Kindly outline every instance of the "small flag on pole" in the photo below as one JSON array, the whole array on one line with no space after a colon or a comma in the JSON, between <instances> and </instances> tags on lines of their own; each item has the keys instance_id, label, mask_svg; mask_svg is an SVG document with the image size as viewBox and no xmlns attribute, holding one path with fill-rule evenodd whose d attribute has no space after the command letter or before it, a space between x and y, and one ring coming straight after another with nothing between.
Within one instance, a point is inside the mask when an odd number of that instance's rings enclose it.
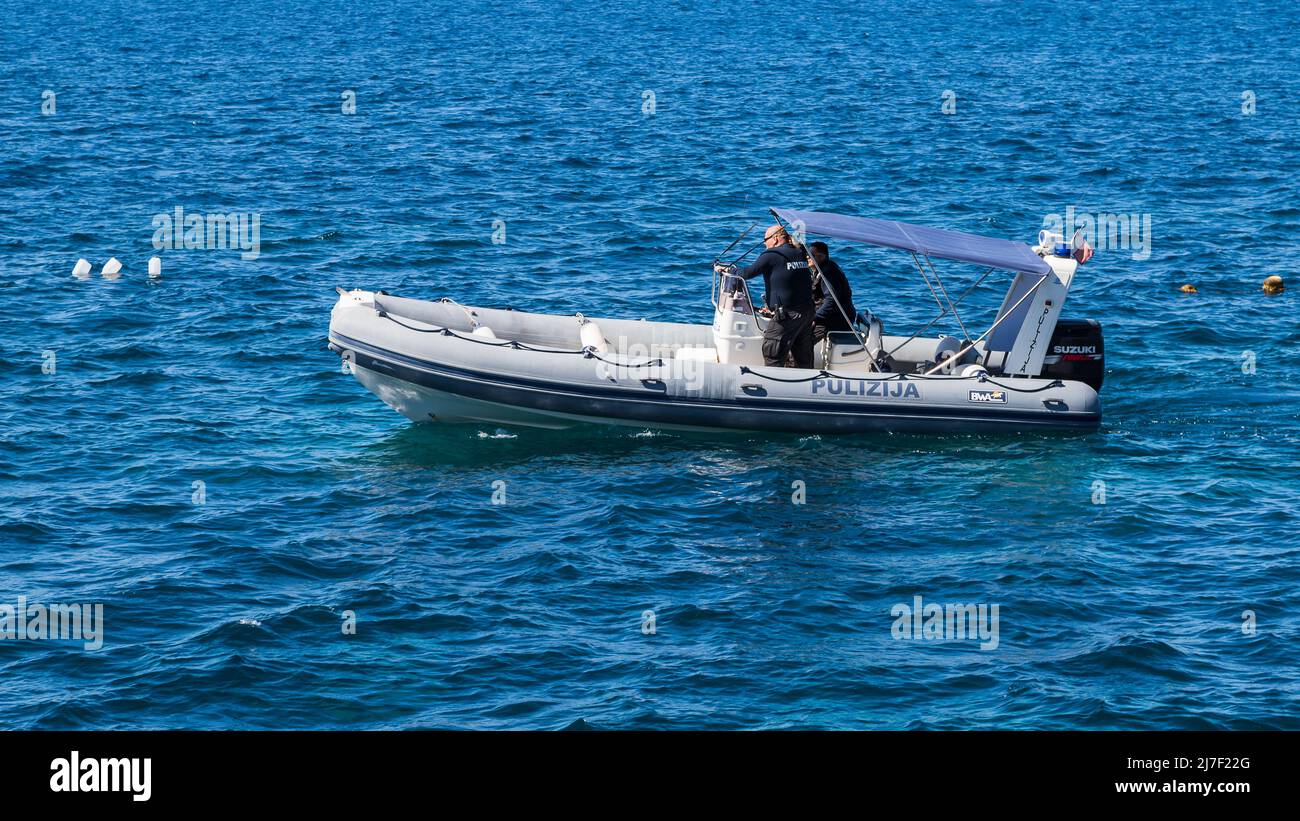
<instances>
[{"instance_id":1,"label":"small flag on pole","mask_svg":"<svg viewBox=\"0 0 1300 821\"><path fill-rule=\"evenodd\" d=\"M1087 262L1093 256L1093 250L1084 237L1081 229L1075 232L1070 243L1073 249L1073 256L1077 263L1081 265Z\"/></svg>"}]
</instances>

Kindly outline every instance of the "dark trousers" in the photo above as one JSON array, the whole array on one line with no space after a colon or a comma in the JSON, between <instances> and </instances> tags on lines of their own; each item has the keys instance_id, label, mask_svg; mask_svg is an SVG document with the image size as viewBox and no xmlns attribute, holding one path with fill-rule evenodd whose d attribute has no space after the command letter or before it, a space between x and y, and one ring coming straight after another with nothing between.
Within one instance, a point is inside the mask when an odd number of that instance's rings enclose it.
<instances>
[{"instance_id":1,"label":"dark trousers","mask_svg":"<svg viewBox=\"0 0 1300 821\"><path fill-rule=\"evenodd\" d=\"M829 332L836 331L852 331L852 326L846 322L844 318L837 309L824 318L814 320L813 334L815 343L819 343L825 339ZM851 306L848 311L852 312Z\"/></svg>"},{"instance_id":2,"label":"dark trousers","mask_svg":"<svg viewBox=\"0 0 1300 821\"><path fill-rule=\"evenodd\" d=\"M779 310L769 321L765 332L762 347L765 363L768 367L782 367L787 365L787 356L792 356L796 367L803 368L812 368L814 340L812 330L813 311L811 307L800 311Z\"/></svg>"}]
</instances>

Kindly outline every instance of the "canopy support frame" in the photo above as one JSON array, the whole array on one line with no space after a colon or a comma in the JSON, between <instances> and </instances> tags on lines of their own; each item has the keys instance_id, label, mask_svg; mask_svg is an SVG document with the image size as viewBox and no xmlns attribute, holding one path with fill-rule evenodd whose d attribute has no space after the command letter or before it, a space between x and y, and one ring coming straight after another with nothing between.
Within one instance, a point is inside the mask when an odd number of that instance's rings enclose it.
<instances>
[{"instance_id":1,"label":"canopy support frame","mask_svg":"<svg viewBox=\"0 0 1300 821\"><path fill-rule=\"evenodd\" d=\"M892 350L885 355L890 357L904 346L928 330L948 313L950 309L944 308L941 312ZM996 268L991 266L985 270L983 274L960 295L953 306L961 304L968 295L974 291Z\"/></svg>"},{"instance_id":2,"label":"canopy support frame","mask_svg":"<svg viewBox=\"0 0 1300 821\"><path fill-rule=\"evenodd\" d=\"M991 326L975 340L970 342L950 358L936 364L921 375L930 375L943 368L948 361L956 362L962 356L977 345L980 341L989 335L1005 319L1012 314L1017 307L1037 291L1053 274L1043 274L1038 281L1017 300L1015 304L993 322Z\"/></svg>"},{"instance_id":3,"label":"canopy support frame","mask_svg":"<svg viewBox=\"0 0 1300 821\"><path fill-rule=\"evenodd\" d=\"M933 276L945 298L948 302L953 316L961 331L965 342L970 342L971 338L969 333L956 310L956 306L953 302L941 280L933 263L928 254L925 257L926 262L930 269Z\"/></svg>"}]
</instances>

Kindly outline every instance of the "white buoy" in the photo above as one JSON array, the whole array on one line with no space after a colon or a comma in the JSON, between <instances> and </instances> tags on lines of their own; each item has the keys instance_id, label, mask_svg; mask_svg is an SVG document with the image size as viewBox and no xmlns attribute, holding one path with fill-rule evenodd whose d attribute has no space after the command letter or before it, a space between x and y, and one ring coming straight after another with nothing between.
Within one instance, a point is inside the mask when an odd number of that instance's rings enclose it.
<instances>
[{"instance_id":1,"label":"white buoy","mask_svg":"<svg viewBox=\"0 0 1300 821\"><path fill-rule=\"evenodd\" d=\"M77 278L83 280L89 279L92 265L86 259L80 258L75 265L72 271L72 275Z\"/></svg>"},{"instance_id":2,"label":"white buoy","mask_svg":"<svg viewBox=\"0 0 1300 821\"><path fill-rule=\"evenodd\" d=\"M155 279L161 277L161 259L157 256L152 256L148 262L148 276Z\"/></svg>"},{"instance_id":3,"label":"white buoy","mask_svg":"<svg viewBox=\"0 0 1300 821\"><path fill-rule=\"evenodd\" d=\"M497 338L491 328L485 325L479 325L470 333L474 336L490 340L496 340Z\"/></svg>"},{"instance_id":4,"label":"white buoy","mask_svg":"<svg viewBox=\"0 0 1300 821\"><path fill-rule=\"evenodd\" d=\"M101 270L101 276L106 279L115 279L119 278L122 265L114 256L104 264Z\"/></svg>"}]
</instances>

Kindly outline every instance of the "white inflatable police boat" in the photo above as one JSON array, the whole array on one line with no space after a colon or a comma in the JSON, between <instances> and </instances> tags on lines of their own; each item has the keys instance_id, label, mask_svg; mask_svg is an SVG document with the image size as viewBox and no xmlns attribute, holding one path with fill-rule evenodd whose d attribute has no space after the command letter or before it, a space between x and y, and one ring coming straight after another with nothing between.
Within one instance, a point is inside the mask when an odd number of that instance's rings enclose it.
<instances>
[{"instance_id":1,"label":"white inflatable police boat","mask_svg":"<svg viewBox=\"0 0 1300 821\"><path fill-rule=\"evenodd\" d=\"M937 317L912 336L887 335L878 316L858 312L851 331L834 332L817 348L814 369L766 367L761 351L765 318L754 309L745 280L727 273L714 274L712 325L538 314L398 297L378 291L342 290L330 317L329 344L364 386L410 420L565 428L600 423L671 429L764 431L825 434L871 431L962 432L1091 429L1099 427L1104 354L1100 325L1094 320L1060 320L1061 309L1078 267L1092 252L1085 244L1042 232L1038 246L895 222L789 209L771 209L794 237L813 234L908 250L940 309ZM988 329L973 339L933 265L932 257L983 265L1013 274L1007 294ZM963 336L920 336L944 316L952 316Z\"/></svg>"}]
</instances>

